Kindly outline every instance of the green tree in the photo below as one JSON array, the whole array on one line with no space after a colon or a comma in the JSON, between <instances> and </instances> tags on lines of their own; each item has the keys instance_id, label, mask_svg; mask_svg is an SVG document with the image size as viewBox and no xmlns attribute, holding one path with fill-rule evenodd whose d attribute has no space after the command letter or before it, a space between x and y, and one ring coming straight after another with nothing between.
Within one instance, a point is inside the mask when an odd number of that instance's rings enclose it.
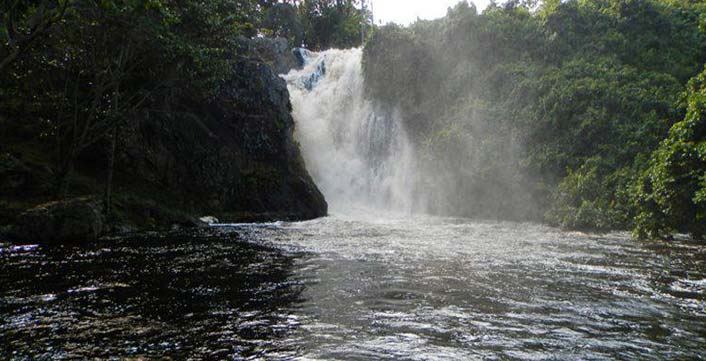
<instances>
[{"instance_id":1,"label":"green tree","mask_svg":"<svg viewBox=\"0 0 706 361\"><path fill-rule=\"evenodd\" d=\"M4 71L18 56L38 38L47 34L53 25L62 19L69 5L70 0L59 0L55 1L49 0L34 1L30 0L3 0L0 4L0 12L2 16L0 26L0 74Z\"/></svg>"},{"instance_id":2,"label":"green tree","mask_svg":"<svg viewBox=\"0 0 706 361\"><path fill-rule=\"evenodd\" d=\"M369 14L360 8L359 0L302 0L299 6L300 17L305 29L304 44L312 50L320 50L334 47L348 48L362 45L362 35L369 25Z\"/></svg>"},{"instance_id":3,"label":"green tree","mask_svg":"<svg viewBox=\"0 0 706 361\"><path fill-rule=\"evenodd\" d=\"M671 125L684 117L684 110L674 106L686 81L701 69L706 53L706 8L701 1L611 0L571 0L561 1L514 1L491 5L480 14L474 7L463 2L451 9L445 18L432 21L419 21L407 28L392 26L379 27L366 45L363 62L367 91L370 98L401 109L404 126L420 150L419 159L430 172L422 183L442 198L439 213L457 215L540 220L571 228L632 228L637 209L630 203L632 184L648 166L650 155L668 134Z\"/></svg>"},{"instance_id":4,"label":"green tree","mask_svg":"<svg viewBox=\"0 0 706 361\"><path fill-rule=\"evenodd\" d=\"M650 167L644 172L635 189L635 205L639 212L636 218L635 234L639 237L666 237L678 232L689 233L695 238L702 239L706 233L706 70L690 81L685 98L687 109L686 117L671 128L669 136L653 154Z\"/></svg>"},{"instance_id":5,"label":"green tree","mask_svg":"<svg viewBox=\"0 0 706 361\"><path fill-rule=\"evenodd\" d=\"M289 39L292 44L296 46L302 45L304 38L304 26L298 12L297 7L292 4L284 3L278 3L267 9L262 26L269 31L269 35L273 37L283 37Z\"/></svg>"},{"instance_id":6,"label":"green tree","mask_svg":"<svg viewBox=\"0 0 706 361\"><path fill-rule=\"evenodd\" d=\"M0 116L22 123L53 150L55 162L53 167L59 196L67 195L76 159L88 148L96 144L107 143L109 159L106 178L106 203L110 204L113 154L119 128L135 119L149 118L149 114L179 114L182 101L210 101L233 72L232 65L238 36L255 36L253 21L258 18L262 5L255 1L220 0L207 2L183 1L177 3L158 0L75 0L63 8L62 16L43 28L41 37L36 36L33 43L20 47L0 76L0 95L3 105ZM27 6L23 24L33 24L32 15L48 11ZM25 33L31 32L32 26L23 25Z\"/></svg>"}]
</instances>

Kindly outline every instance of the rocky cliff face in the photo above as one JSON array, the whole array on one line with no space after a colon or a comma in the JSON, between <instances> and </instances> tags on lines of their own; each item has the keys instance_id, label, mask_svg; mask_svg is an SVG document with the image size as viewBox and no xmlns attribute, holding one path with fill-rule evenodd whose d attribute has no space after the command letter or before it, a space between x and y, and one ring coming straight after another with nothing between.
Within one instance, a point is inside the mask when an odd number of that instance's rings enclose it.
<instances>
[{"instance_id":1,"label":"rocky cliff face","mask_svg":"<svg viewBox=\"0 0 706 361\"><path fill-rule=\"evenodd\" d=\"M274 70L276 74L285 74L294 68L300 68L303 64L303 59L299 56L299 52L294 50L290 45L288 40L284 38L277 38L273 39L267 38L258 38L250 40L242 40L241 43L245 52L253 54L264 61Z\"/></svg>"},{"instance_id":2,"label":"rocky cliff face","mask_svg":"<svg viewBox=\"0 0 706 361\"><path fill-rule=\"evenodd\" d=\"M205 213L218 215L221 219L242 221L278 219L292 220L309 219L326 215L327 204L306 170L298 145L293 140L294 122L290 114L291 107L285 82L274 73L270 66L258 60L244 58L236 62L236 73L215 99L207 104L182 104L188 111L179 116L142 118L123 134L123 150L117 164L119 171L136 175L165 188L178 197L177 201L184 207Z\"/></svg>"},{"instance_id":3,"label":"rocky cliff face","mask_svg":"<svg viewBox=\"0 0 706 361\"><path fill-rule=\"evenodd\" d=\"M50 145L10 128L0 132L0 240L10 234L22 241L60 242L91 238L102 232L199 225L195 217L212 214L224 222L239 222L311 219L327 215L327 203L307 171L297 143L293 139L294 125L286 83L272 70L275 62L282 72L291 53L282 52L282 42L260 43L245 42L234 64L234 73L214 98L206 103L184 98L174 108L151 112L129 122L119 130L115 169L113 211L98 228L87 210L103 209L100 201L105 183L108 143L99 143L83 153L77 164L68 201L56 202ZM256 45L262 49L272 45L272 53L280 58L267 59L252 48Z\"/></svg>"}]
</instances>

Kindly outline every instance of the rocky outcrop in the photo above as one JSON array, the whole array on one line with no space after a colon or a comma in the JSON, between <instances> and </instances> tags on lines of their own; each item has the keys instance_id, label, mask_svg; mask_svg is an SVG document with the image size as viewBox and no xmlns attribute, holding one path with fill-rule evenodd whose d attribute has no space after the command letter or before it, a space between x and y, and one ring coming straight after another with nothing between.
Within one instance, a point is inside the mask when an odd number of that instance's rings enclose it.
<instances>
[{"instance_id":1,"label":"rocky outcrop","mask_svg":"<svg viewBox=\"0 0 706 361\"><path fill-rule=\"evenodd\" d=\"M304 65L299 55L299 52L292 49L287 39L283 38L277 38L273 39L265 38L258 38L250 40L242 40L241 42L248 51L261 59L271 66L271 67L276 74L285 74L294 68L299 68Z\"/></svg>"},{"instance_id":2,"label":"rocky outcrop","mask_svg":"<svg viewBox=\"0 0 706 361\"><path fill-rule=\"evenodd\" d=\"M12 231L13 238L27 242L50 243L59 243L74 242L96 238L103 233L105 224L101 203L93 198L78 198L73 200L52 202L40 205L27 211L20 215Z\"/></svg>"},{"instance_id":3,"label":"rocky outcrop","mask_svg":"<svg viewBox=\"0 0 706 361\"><path fill-rule=\"evenodd\" d=\"M47 202L55 198L55 180L52 173L51 147L36 142L36 138L23 138L15 130L0 132L0 238L25 242L58 243L92 239L103 233L124 233L133 231L206 226L196 216L213 215L223 222L244 222L311 219L327 215L327 203L308 173L293 134L295 128L286 84L272 68L274 62L284 73L297 61L284 41L246 41L232 54L234 70L215 96L207 101L186 98L168 102L171 108L138 114L120 128L115 167L113 207L110 219L104 220L102 203L95 198L76 198L68 201ZM99 142L83 153L77 161L70 196L104 193L107 145ZM265 61L254 47L271 50L272 61Z\"/></svg>"},{"instance_id":4,"label":"rocky outcrop","mask_svg":"<svg viewBox=\"0 0 706 361\"><path fill-rule=\"evenodd\" d=\"M117 165L121 172L138 176L175 195L180 206L200 214L212 214L223 220L234 221L241 219L269 220L274 219L292 220L309 219L327 215L327 204L306 170L298 145L293 139L294 125L286 83L266 64L257 58L239 58L235 65L234 76L215 98L206 104L184 101L183 110L171 116L154 116L133 122L134 126L124 132L122 150Z\"/></svg>"}]
</instances>

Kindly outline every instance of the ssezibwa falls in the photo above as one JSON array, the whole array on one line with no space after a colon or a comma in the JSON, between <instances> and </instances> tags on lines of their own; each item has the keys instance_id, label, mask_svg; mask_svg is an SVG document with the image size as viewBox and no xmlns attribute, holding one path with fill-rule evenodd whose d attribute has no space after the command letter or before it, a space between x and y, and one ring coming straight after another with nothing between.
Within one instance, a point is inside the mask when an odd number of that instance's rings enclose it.
<instances>
[{"instance_id":1,"label":"ssezibwa falls","mask_svg":"<svg viewBox=\"0 0 706 361\"><path fill-rule=\"evenodd\" d=\"M361 63L362 49L340 50L331 50L321 53L312 53L303 49L297 49L304 62L303 68L286 74L293 105L293 114L297 123L296 136L301 145L308 168L327 199L332 212L350 213L358 211L364 213L376 210L409 213L416 209L423 209L424 198L413 194L417 169L412 147L399 120L399 113L392 109L384 109L365 98Z\"/></svg>"},{"instance_id":2,"label":"ssezibwa falls","mask_svg":"<svg viewBox=\"0 0 706 361\"><path fill-rule=\"evenodd\" d=\"M464 1L368 0L126 2L108 0L100 3L73 1L8 2L0 5L0 268L0 360L129 359L248 360L706 360L706 2L673 0Z\"/></svg>"}]
</instances>

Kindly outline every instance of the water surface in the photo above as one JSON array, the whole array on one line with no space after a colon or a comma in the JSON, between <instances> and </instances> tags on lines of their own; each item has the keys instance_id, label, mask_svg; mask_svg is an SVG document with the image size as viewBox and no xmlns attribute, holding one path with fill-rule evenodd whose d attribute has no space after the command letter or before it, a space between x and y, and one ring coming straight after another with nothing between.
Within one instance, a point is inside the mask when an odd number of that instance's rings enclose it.
<instances>
[{"instance_id":1,"label":"water surface","mask_svg":"<svg viewBox=\"0 0 706 361\"><path fill-rule=\"evenodd\" d=\"M704 359L706 355L706 247L692 242L636 242L621 233L598 235L565 232L534 224L471 221L463 219L366 215L355 217L335 216L308 222L226 227L191 234L149 235L64 248L0 247L0 358L142 357L288 359L407 359L411 360L512 359Z\"/></svg>"}]
</instances>

